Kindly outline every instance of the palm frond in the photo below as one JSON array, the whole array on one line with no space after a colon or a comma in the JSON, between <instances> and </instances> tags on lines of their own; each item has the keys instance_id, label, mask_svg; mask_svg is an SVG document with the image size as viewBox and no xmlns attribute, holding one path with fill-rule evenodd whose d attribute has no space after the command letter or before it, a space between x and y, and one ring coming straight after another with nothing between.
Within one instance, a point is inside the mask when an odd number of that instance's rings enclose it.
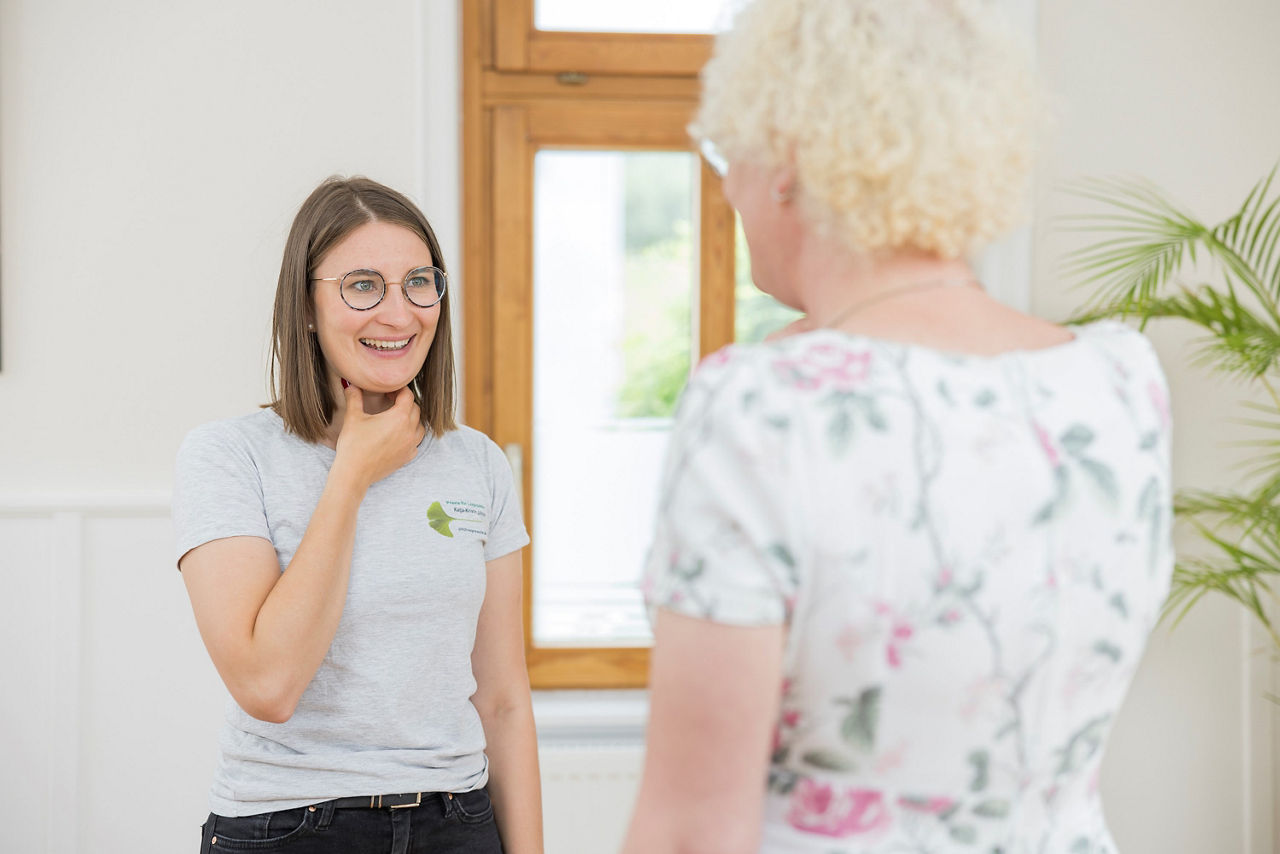
<instances>
[{"instance_id":1,"label":"palm frond","mask_svg":"<svg viewBox=\"0 0 1280 854\"><path fill-rule=\"evenodd\" d=\"M1220 493L1195 490L1180 492L1175 502L1175 512L1182 518L1194 518L1203 526L1214 530L1225 526L1236 530L1241 538L1247 538L1260 529L1264 537L1275 539L1276 532L1280 532L1280 509L1262 493L1244 495L1236 493Z\"/></svg>"},{"instance_id":2,"label":"palm frond","mask_svg":"<svg viewBox=\"0 0 1280 854\"><path fill-rule=\"evenodd\" d=\"M1176 295L1151 299L1146 306L1143 319L1179 318L1198 326L1210 334L1198 340L1197 363L1212 370L1246 379L1255 379L1274 369L1280 362L1280 330L1257 311L1248 307L1232 291L1221 291L1209 285L1202 285L1195 289L1183 288Z\"/></svg>"},{"instance_id":3,"label":"palm frond","mask_svg":"<svg viewBox=\"0 0 1280 854\"><path fill-rule=\"evenodd\" d=\"M1269 614L1270 604L1276 597L1270 583L1280 577L1280 565L1270 549L1256 551L1243 544L1233 542L1201 526L1202 537L1213 546L1218 555L1212 558L1196 558L1180 561L1174 572L1170 596L1166 601L1164 612L1177 625L1200 599L1211 593L1227 596L1241 604L1270 632L1278 647L1280 643Z\"/></svg>"},{"instance_id":4,"label":"palm frond","mask_svg":"<svg viewBox=\"0 0 1280 854\"><path fill-rule=\"evenodd\" d=\"M1278 162L1268 175L1255 185L1238 213L1215 229L1215 236L1247 262L1256 273L1259 281L1275 298L1280 298L1280 200L1280 194L1271 200L1269 194L1280 167Z\"/></svg>"},{"instance_id":5,"label":"palm frond","mask_svg":"<svg viewBox=\"0 0 1280 854\"><path fill-rule=\"evenodd\" d=\"M1274 170L1253 188L1240 209L1215 227L1208 226L1172 203L1155 186L1140 180L1112 179L1087 179L1068 186L1070 194L1104 205L1109 212L1065 217L1061 220L1069 230L1111 235L1068 255L1063 267L1067 276L1081 285L1095 285L1095 293L1081 316L1147 316L1151 304L1187 263L1195 264L1201 252L1221 264L1226 292L1234 297L1237 285L1253 295L1269 326L1280 329L1280 315L1274 306L1280 293L1280 196L1267 198L1278 170Z\"/></svg>"}]
</instances>

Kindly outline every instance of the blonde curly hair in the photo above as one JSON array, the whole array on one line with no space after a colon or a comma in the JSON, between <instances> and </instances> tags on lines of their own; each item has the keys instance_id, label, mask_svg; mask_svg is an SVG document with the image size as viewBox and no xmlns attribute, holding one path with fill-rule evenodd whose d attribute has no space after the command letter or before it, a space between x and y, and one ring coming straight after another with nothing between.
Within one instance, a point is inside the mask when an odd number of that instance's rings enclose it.
<instances>
[{"instance_id":1,"label":"blonde curly hair","mask_svg":"<svg viewBox=\"0 0 1280 854\"><path fill-rule=\"evenodd\" d=\"M952 257L968 254L1012 229L1022 217L1034 145L1042 119L1042 100L1028 52L1005 19L984 0L753 0L737 14L732 28L717 37L713 56L702 72L703 102L689 130L695 140L711 140L730 162L746 160L771 168L791 163L796 170L802 208L815 225L860 252L912 248Z\"/></svg>"}]
</instances>

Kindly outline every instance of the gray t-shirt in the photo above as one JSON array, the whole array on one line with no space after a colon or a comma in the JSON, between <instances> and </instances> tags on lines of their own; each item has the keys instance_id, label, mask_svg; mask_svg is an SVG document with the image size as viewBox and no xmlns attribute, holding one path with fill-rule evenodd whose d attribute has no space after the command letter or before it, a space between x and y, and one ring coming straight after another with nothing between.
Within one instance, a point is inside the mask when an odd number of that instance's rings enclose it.
<instances>
[{"instance_id":1,"label":"gray t-shirt","mask_svg":"<svg viewBox=\"0 0 1280 854\"><path fill-rule=\"evenodd\" d=\"M485 593L485 563L528 544L506 457L485 435L466 427L424 441L413 461L370 487L359 509L348 592L340 625L325 659L288 722L277 724L253 719L231 700L220 738L221 755L209 798L213 813L236 816L293 808L337 797L421 791L468 791L487 783L485 739L478 713L469 699L477 689L470 662L479 610ZM188 434L178 454L173 506L178 558L203 543L231 536L259 536L272 542L283 572L301 541L326 481L335 451L288 434L278 414L266 410L204 425Z\"/></svg>"}]
</instances>

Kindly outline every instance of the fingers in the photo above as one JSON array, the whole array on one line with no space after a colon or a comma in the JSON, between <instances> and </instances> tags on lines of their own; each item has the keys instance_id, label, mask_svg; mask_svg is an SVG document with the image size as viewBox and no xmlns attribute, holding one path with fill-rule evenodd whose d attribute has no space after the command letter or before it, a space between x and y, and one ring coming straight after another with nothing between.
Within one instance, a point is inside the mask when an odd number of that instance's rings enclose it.
<instances>
[{"instance_id":1,"label":"fingers","mask_svg":"<svg viewBox=\"0 0 1280 854\"><path fill-rule=\"evenodd\" d=\"M348 382L342 378L343 393L347 403L347 412L363 412L363 397L362 390L357 386Z\"/></svg>"},{"instance_id":2,"label":"fingers","mask_svg":"<svg viewBox=\"0 0 1280 854\"><path fill-rule=\"evenodd\" d=\"M393 401L393 408L407 408L415 403L414 395L410 389L406 386L401 388L396 391Z\"/></svg>"}]
</instances>

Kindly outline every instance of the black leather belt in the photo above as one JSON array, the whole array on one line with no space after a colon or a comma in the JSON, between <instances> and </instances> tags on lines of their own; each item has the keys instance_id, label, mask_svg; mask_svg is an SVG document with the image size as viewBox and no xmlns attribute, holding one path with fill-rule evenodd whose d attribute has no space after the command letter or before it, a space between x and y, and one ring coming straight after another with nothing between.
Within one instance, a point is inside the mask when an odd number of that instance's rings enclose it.
<instances>
[{"instance_id":1,"label":"black leather belt","mask_svg":"<svg viewBox=\"0 0 1280 854\"><path fill-rule=\"evenodd\" d=\"M450 802L454 797L452 793L419 792L411 793L365 796L358 796L341 798L330 801L334 808L396 809L403 808L411 808L420 806L424 800L433 797L440 797Z\"/></svg>"}]
</instances>

